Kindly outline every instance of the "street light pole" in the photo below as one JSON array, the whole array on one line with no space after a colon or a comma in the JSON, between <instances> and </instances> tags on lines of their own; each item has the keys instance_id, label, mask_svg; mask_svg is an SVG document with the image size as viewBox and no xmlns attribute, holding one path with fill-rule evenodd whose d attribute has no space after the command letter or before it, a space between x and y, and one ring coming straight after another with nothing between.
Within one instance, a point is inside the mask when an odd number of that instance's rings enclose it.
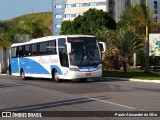
<instances>
[{"instance_id":1,"label":"street light pole","mask_svg":"<svg viewBox=\"0 0 160 120\"><path fill-rule=\"evenodd\" d=\"M52 0L52 35L54 35L54 31L53 33L54 29L54 21L53 23L54 15L54 11L53 13L54 5L54 0Z\"/></svg>"},{"instance_id":2,"label":"street light pole","mask_svg":"<svg viewBox=\"0 0 160 120\"><path fill-rule=\"evenodd\" d=\"M134 8L136 5L136 0L134 0Z\"/></svg>"},{"instance_id":3,"label":"street light pole","mask_svg":"<svg viewBox=\"0 0 160 120\"><path fill-rule=\"evenodd\" d=\"M149 59L149 29L147 25L146 28L146 32L145 45L145 67L144 72L150 72ZM146 6L147 8L148 4L147 0L146 1Z\"/></svg>"},{"instance_id":4,"label":"street light pole","mask_svg":"<svg viewBox=\"0 0 160 120\"><path fill-rule=\"evenodd\" d=\"M149 33L148 26L146 26L146 32L145 45L145 67L144 72L150 72L149 65Z\"/></svg>"},{"instance_id":5,"label":"street light pole","mask_svg":"<svg viewBox=\"0 0 160 120\"><path fill-rule=\"evenodd\" d=\"M133 56L133 61L134 59L133 63L134 61L133 67L134 65L134 69L137 69L137 53L134 53ZM136 6L136 0L134 0L134 9ZM134 29L135 29L135 28L134 27Z\"/></svg>"}]
</instances>

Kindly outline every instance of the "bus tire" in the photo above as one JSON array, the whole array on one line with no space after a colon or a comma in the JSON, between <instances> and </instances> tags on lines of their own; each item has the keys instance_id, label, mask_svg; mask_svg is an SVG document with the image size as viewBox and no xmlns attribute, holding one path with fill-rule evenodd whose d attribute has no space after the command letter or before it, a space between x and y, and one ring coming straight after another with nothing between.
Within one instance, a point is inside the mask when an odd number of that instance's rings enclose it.
<instances>
[{"instance_id":1,"label":"bus tire","mask_svg":"<svg viewBox=\"0 0 160 120\"><path fill-rule=\"evenodd\" d=\"M21 69L20 76L22 80L26 80L25 73L23 69Z\"/></svg>"},{"instance_id":2,"label":"bus tire","mask_svg":"<svg viewBox=\"0 0 160 120\"><path fill-rule=\"evenodd\" d=\"M52 81L53 79L56 83L60 82L60 79L58 78L58 74L57 70L53 70L52 75Z\"/></svg>"}]
</instances>

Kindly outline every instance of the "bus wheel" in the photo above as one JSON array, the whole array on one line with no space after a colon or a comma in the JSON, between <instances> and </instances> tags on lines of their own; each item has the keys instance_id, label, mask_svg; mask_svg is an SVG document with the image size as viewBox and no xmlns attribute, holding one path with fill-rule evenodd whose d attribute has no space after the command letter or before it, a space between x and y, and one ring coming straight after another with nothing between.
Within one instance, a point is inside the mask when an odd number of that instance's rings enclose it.
<instances>
[{"instance_id":1,"label":"bus wheel","mask_svg":"<svg viewBox=\"0 0 160 120\"><path fill-rule=\"evenodd\" d=\"M23 68L20 73L20 76L22 80L25 80L26 79L25 74L23 70Z\"/></svg>"},{"instance_id":2,"label":"bus wheel","mask_svg":"<svg viewBox=\"0 0 160 120\"><path fill-rule=\"evenodd\" d=\"M56 70L55 69L52 73L52 80L53 80L58 83L59 81L60 83L60 79L58 78L58 74Z\"/></svg>"},{"instance_id":3,"label":"bus wheel","mask_svg":"<svg viewBox=\"0 0 160 120\"><path fill-rule=\"evenodd\" d=\"M87 78L82 78L81 77L80 82L87 82Z\"/></svg>"}]
</instances>

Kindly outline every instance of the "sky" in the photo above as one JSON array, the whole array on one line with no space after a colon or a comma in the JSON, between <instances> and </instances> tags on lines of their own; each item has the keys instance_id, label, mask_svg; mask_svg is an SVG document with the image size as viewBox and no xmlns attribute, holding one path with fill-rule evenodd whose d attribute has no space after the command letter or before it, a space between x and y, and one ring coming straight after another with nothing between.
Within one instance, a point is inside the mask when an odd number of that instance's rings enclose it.
<instances>
[{"instance_id":1,"label":"sky","mask_svg":"<svg viewBox=\"0 0 160 120\"><path fill-rule=\"evenodd\" d=\"M8 20L13 18L16 17L23 15L32 13L33 11L33 13L44 12L52 11L52 0L0 0L0 20Z\"/></svg>"}]
</instances>

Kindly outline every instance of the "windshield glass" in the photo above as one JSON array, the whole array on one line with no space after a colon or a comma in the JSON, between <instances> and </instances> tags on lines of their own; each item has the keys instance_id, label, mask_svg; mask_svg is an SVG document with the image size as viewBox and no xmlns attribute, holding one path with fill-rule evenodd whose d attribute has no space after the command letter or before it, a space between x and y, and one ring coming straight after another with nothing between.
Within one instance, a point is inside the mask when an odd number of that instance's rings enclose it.
<instances>
[{"instance_id":1,"label":"windshield glass","mask_svg":"<svg viewBox=\"0 0 160 120\"><path fill-rule=\"evenodd\" d=\"M80 66L97 65L101 63L100 55L99 52L97 43L96 38L97 37L80 37L76 38L68 38L68 42L72 43L71 44L71 53L69 54L70 56L70 64L73 65Z\"/></svg>"}]
</instances>

